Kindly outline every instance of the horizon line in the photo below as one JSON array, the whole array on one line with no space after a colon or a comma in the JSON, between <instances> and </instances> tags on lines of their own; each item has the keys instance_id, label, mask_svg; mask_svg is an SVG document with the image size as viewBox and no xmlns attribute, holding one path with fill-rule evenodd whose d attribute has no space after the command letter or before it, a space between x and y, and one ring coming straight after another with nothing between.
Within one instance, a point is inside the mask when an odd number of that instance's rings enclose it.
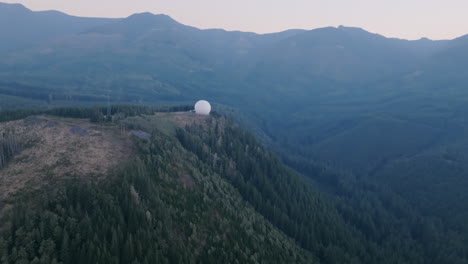
<instances>
[{"instance_id":1,"label":"horizon line","mask_svg":"<svg viewBox=\"0 0 468 264\"><path fill-rule=\"evenodd\" d=\"M409 41L418 41L422 40L437 41L446 41L455 40L464 36L467 36L468 34L463 34L453 38L434 39L426 37L415 38L415 39L387 36L383 34L369 31L362 27L355 26L339 25L332 25L313 28L308 29L304 28L290 28L277 31L260 32L248 30L232 29L227 29L219 27L199 27L186 24L179 21L179 20L168 14L162 13L154 13L150 11L145 11L133 13L127 16L87 16L70 14L66 12L58 10L53 9L41 10L34 10L28 7L21 3L6 3L0 1L0 4L9 5L16 5L28 10L32 12L58 12L68 16L80 18L110 19L127 19L135 15L150 14L156 16L166 16L170 18L180 24L190 27L196 28L200 30L223 30L229 32L234 32L251 33L259 35L264 35L275 34L293 30L311 31L328 28L333 28L337 29L344 28L354 28L363 30L371 34L379 35L388 39L395 39Z\"/></svg>"}]
</instances>

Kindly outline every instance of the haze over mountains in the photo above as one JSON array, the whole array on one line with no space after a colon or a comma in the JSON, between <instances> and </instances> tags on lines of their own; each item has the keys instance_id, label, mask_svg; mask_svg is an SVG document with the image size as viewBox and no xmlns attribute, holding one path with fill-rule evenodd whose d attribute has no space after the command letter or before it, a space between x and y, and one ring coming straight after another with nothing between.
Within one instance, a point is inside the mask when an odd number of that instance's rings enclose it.
<instances>
[{"instance_id":1,"label":"haze over mountains","mask_svg":"<svg viewBox=\"0 0 468 264\"><path fill-rule=\"evenodd\" d=\"M425 39L413 41L389 38L360 29L341 26L309 30L292 30L271 34L226 31L219 29L202 30L179 23L168 16L143 13L120 19L80 18L57 12L33 12L20 5L0 4L0 109L36 108L46 109L56 106L83 106L112 104L171 105L190 103L202 98L211 101L219 112L231 114L257 135L290 166L307 176L329 195L341 201L348 206L357 204L366 210L367 202L356 201L354 197L364 193L372 198L369 206L382 205L398 218L398 211L391 204L401 202L411 210L434 220L436 224L427 227L461 234L461 241L468 242L467 212L468 160L468 35L452 40L436 41ZM327 177L317 171L340 171L339 176ZM385 214L376 210L372 222ZM381 201L385 195L391 197L387 203ZM466 251L461 259L467 259Z\"/></svg>"},{"instance_id":2,"label":"haze over mountains","mask_svg":"<svg viewBox=\"0 0 468 264\"><path fill-rule=\"evenodd\" d=\"M113 20L114 19L82 18L70 16L57 11L52 11L34 12L19 4L8 4L0 3L0 30L2 37L9 41L3 41L0 45L0 52L9 51L29 47L38 43L65 35L74 34L79 33L87 29Z\"/></svg>"}]
</instances>

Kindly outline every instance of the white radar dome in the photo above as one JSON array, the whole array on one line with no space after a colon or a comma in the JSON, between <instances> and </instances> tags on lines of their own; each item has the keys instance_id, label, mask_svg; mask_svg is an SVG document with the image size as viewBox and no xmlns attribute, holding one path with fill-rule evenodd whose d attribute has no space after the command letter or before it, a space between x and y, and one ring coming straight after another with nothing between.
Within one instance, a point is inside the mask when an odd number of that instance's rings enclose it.
<instances>
[{"instance_id":1,"label":"white radar dome","mask_svg":"<svg viewBox=\"0 0 468 264\"><path fill-rule=\"evenodd\" d=\"M195 105L195 112L196 114L205 115L209 115L209 114L211 110L211 106L209 102L204 100L199 100Z\"/></svg>"}]
</instances>

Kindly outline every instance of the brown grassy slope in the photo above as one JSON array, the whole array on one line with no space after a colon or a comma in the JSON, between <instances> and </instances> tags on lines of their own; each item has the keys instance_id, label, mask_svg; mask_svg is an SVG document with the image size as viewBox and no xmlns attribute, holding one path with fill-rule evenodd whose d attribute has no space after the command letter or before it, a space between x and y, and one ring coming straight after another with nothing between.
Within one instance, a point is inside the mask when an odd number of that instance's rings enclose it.
<instances>
[{"instance_id":1,"label":"brown grassy slope","mask_svg":"<svg viewBox=\"0 0 468 264\"><path fill-rule=\"evenodd\" d=\"M145 131L150 133L156 130L172 136L176 128L198 124L208 129L208 124L214 120L209 116L203 116L182 112L177 113L157 113L149 115L126 118L120 123L132 128L123 130L120 125L110 126L104 126L91 123L86 120L45 116L33 116L22 120L0 123L0 133L6 132L13 133L22 146L22 151L14 156L4 168L0 168L0 214L3 207L8 207L9 201L15 194L19 194L22 189L39 189L45 185L52 184L64 179L75 178L91 181L97 181L103 178L111 169L115 168L133 156L131 140L132 129ZM184 184L191 185L190 179L181 179ZM217 123L223 125L222 120Z\"/></svg>"},{"instance_id":2,"label":"brown grassy slope","mask_svg":"<svg viewBox=\"0 0 468 264\"><path fill-rule=\"evenodd\" d=\"M120 164L132 151L129 137L119 135L117 128L105 127L90 123L85 120L38 116L10 122L0 123L0 132L7 131L14 133L23 146L23 150L14 157L5 168L0 169L0 201L4 200L24 187L37 188L67 178L77 177L92 181L99 180L111 169Z\"/></svg>"}]
</instances>

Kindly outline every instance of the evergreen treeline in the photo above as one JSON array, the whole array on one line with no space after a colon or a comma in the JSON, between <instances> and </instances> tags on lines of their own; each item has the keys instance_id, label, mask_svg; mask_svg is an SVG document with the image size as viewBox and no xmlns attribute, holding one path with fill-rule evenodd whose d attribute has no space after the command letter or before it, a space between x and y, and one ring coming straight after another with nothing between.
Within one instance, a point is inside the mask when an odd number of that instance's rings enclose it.
<instances>
[{"instance_id":1,"label":"evergreen treeline","mask_svg":"<svg viewBox=\"0 0 468 264\"><path fill-rule=\"evenodd\" d=\"M222 127L218 121L210 130L200 125L177 130L178 138L186 148L192 151L201 159L211 165L213 169L228 179L254 207L281 230L299 242L301 246L315 254L323 263L467 263L468 258L466 245L457 233L447 230L437 219L427 218L411 208L398 196L369 184L365 186L350 175L344 175L316 166L309 166L302 171L322 181L321 188L334 196L320 196L311 183L284 167L275 156L263 149L253 136L230 123Z\"/></svg>"},{"instance_id":2,"label":"evergreen treeline","mask_svg":"<svg viewBox=\"0 0 468 264\"><path fill-rule=\"evenodd\" d=\"M300 157L284 156L284 162L312 179L326 192L335 199L338 210L352 225L361 229L369 239L386 243L394 242L396 250L402 250L403 246L410 247L407 242L401 241L399 236L419 246L422 261L419 263L468 263L468 234L463 229L453 229L442 219L424 214L405 199L387 187L365 178L356 177L351 174L336 171L323 165Z\"/></svg>"},{"instance_id":3,"label":"evergreen treeline","mask_svg":"<svg viewBox=\"0 0 468 264\"><path fill-rule=\"evenodd\" d=\"M0 239L0 263L201 263L315 263L310 254L301 249L290 239L278 231L243 200L236 190L202 161L182 148L177 139L155 132L150 141L137 141L138 156L101 183L70 182L53 184L46 189L23 195L9 215L2 219L1 226L4 232Z\"/></svg>"},{"instance_id":4,"label":"evergreen treeline","mask_svg":"<svg viewBox=\"0 0 468 264\"><path fill-rule=\"evenodd\" d=\"M174 112L189 111L193 109L193 106L189 105L179 106L148 106L126 105L110 105L112 106L90 107L57 107L49 109L29 109L7 110L0 111L0 122L3 122L17 120L33 115L38 115L43 114L64 117L89 119L93 122L111 121L105 116L108 115L117 116L120 118L124 118L130 116L149 114L156 112Z\"/></svg>"},{"instance_id":5,"label":"evergreen treeline","mask_svg":"<svg viewBox=\"0 0 468 264\"><path fill-rule=\"evenodd\" d=\"M254 137L223 117L208 117L204 123L177 129L174 137L154 129L150 140L135 140L138 156L100 183L70 182L53 184L46 189L25 195L9 214L1 219L0 263L302 263L456 263L467 263L468 255L462 234L449 230L437 219L424 217L392 192L370 183L297 158L286 157L286 162L314 180L310 181L283 165L278 157L265 149ZM114 109L110 120L148 113L149 109L123 106L122 110ZM62 116L88 118L82 111L65 108L53 114ZM131 122L158 122L151 118L137 118ZM100 108L99 112L102 116L108 108ZM140 127L158 127L142 123Z\"/></svg>"}]
</instances>

